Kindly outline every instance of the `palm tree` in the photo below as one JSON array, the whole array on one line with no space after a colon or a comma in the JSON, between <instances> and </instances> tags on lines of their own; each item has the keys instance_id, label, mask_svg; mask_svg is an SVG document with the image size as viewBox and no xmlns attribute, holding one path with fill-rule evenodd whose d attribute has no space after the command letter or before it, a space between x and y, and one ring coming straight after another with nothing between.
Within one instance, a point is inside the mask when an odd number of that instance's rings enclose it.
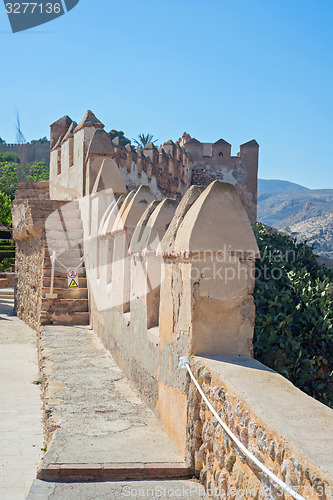
<instances>
[{"instance_id":1,"label":"palm tree","mask_svg":"<svg viewBox=\"0 0 333 500\"><path fill-rule=\"evenodd\" d=\"M152 141L153 137L153 134L148 133L147 135L143 134L139 134L138 136L138 140L136 139L132 139L134 143L138 146L143 148L148 144L151 142L154 144L154 143L158 141L158 139Z\"/></svg>"}]
</instances>

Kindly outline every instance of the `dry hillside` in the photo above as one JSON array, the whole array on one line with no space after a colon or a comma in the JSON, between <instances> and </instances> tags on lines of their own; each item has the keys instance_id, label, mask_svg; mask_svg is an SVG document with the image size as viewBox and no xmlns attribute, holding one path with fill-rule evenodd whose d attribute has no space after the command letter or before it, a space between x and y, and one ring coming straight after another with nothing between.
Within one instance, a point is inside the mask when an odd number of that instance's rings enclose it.
<instances>
[{"instance_id":1,"label":"dry hillside","mask_svg":"<svg viewBox=\"0 0 333 500\"><path fill-rule=\"evenodd\" d=\"M297 237L298 240L307 240L309 244L314 244L317 253L329 258L333 258L333 189L311 190L297 185L297 190L291 191L290 183L283 184L284 181L275 181L271 180L264 183L259 183L258 204L258 220L270 226L287 232ZM281 192L275 189L283 189Z\"/></svg>"}]
</instances>

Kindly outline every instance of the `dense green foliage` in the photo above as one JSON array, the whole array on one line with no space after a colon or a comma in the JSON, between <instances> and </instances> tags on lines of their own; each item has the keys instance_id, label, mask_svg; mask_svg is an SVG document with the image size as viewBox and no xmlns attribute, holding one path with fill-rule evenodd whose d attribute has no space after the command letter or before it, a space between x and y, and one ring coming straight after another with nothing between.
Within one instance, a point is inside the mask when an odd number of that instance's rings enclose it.
<instances>
[{"instance_id":1,"label":"dense green foliage","mask_svg":"<svg viewBox=\"0 0 333 500\"><path fill-rule=\"evenodd\" d=\"M0 192L7 195L12 200L14 199L18 184L18 180L17 171L19 164L14 162L2 162L0 157Z\"/></svg>"},{"instance_id":2,"label":"dense green foliage","mask_svg":"<svg viewBox=\"0 0 333 500\"><path fill-rule=\"evenodd\" d=\"M47 137L44 137L37 140L34 140L30 141L30 144L33 145L37 143L41 143L42 144L48 142L48 141Z\"/></svg>"},{"instance_id":3,"label":"dense green foliage","mask_svg":"<svg viewBox=\"0 0 333 500\"><path fill-rule=\"evenodd\" d=\"M17 153L13 152L7 152L5 153L0 153L0 163L7 162L9 162L20 163L20 159Z\"/></svg>"},{"instance_id":4,"label":"dense green foliage","mask_svg":"<svg viewBox=\"0 0 333 500\"><path fill-rule=\"evenodd\" d=\"M0 272L10 272L11 270L11 265L15 263L15 258L4 258L2 261L0 257ZM14 254L15 252L15 247L14 249Z\"/></svg>"},{"instance_id":5,"label":"dense green foliage","mask_svg":"<svg viewBox=\"0 0 333 500\"><path fill-rule=\"evenodd\" d=\"M7 229L11 228L12 226L11 202L10 198L6 195L0 191L0 224L4 225Z\"/></svg>"},{"instance_id":6,"label":"dense green foliage","mask_svg":"<svg viewBox=\"0 0 333 500\"><path fill-rule=\"evenodd\" d=\"M49 180L49 168L47 164L43 161L38 161L25 165L24 168L20 171L21 173L22 180L29 181L44 181Z\"/></svg>"},{"instance_id":7,"label":"dense green foliage","mask_svg":"<svg viewBox=\"0 0 333 500\"><path fill-rule=\"evenodd\" d=\"M10 271L10 267L15 261L15 242L11 239L11 235L10 230L6 231L0 231L0 272ZM4 195L0 192L0 224L4 224L9 230L12 222L11 212L11 208L10 199L8 199L9 205L9 213L8 210L8 206L4 208L7 214L7 218L8 219L4 218L3 207L3 203L2 203Z\"/></svg>"},{"instance_id":8,"label":"dense green foliage","mask_svg":"<svg viewBox=\"0 0 333 500\"><path fill-rule=\"evenodd\" d=\"M49 169L45 162L36 162L29 164L21 164L18 157L15 153L4 153L0 155L0 223L10 229L12 225L11 206L11 202L14 198L18 186L18 182L23 181L29 181L48 180L49 176ZM10 232L6 237L0 239L0 271L9 270L10 264L14 262L15 252L15 244L10 238Z\"/></svg>"},{"instance_id":9,"label":"dense green foliage","mask_svg":"<svg viewBox=\"0 0 333 500\"><path fill-rule=\"evenodd\" d=\"M257 224L255 231L261 256L256 265L256 284L254 296L256 305L256 320L254 340L254 354L257 359L289 379L298 388L327 405L333 407L333 273L319 265L311 248L304 243L297 243L295 239L270 231L263 224Z\"/></svg>"},{"instance_id":10,"label":"dense green foliage","mask_svg":"<svg viewBox=\"0 0 333 500\"><path fill-rule=\"evenodd\" d=\"M49 180L49 168L45 162L35 162L28 164L21 164L16 154L14 153L4 153L0 155L0 191L10 197L11 201L14 199L18 184L21 181L28 181Z\"/></svg>"},{"instance_id":11,"label":"dense green foliage","mask_svg":"<svg viewBox=\"0 0 333 500\"><path fill-rule=\"evenodd\" d=\"M120 143L123 146L127 146L125 145L130 144L131 140L126 137L125 136L123 131L119 131L114 129L112 129L109 133L111 140L116 139L114 138L119 137Z\"/></svg>"}]
</instances>

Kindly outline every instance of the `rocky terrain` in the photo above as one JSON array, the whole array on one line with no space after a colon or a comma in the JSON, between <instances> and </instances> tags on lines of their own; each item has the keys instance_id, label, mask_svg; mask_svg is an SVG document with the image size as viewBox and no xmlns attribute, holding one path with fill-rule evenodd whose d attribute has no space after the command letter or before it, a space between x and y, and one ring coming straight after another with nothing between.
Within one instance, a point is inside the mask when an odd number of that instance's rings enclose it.
<instances>
[{"instance_id":1,"label":"rocky terrain","mask_svg":"<svg viewBox=\"0 0 333 500\"><path fill-rule=\"evenodd\" d=\"M333 211L322 216L314 217L297 223L290 226L289 231L291 234L306 241L310 244L314 244L315 248L320 254L332 259L333 259Z\"/></svg>"},{"instance_id":2,"label":"rocky terrain","mask_svg":"<svg viewBox=\"0 0 333 500\"><path fill-rule=\"evenodd\" d=\"M306 240L310 244L314 244L317 254L333 259L333 189L311 190L299 185L285 181L271 180L260 180L258 186L258 220L270 226L284 231L297 237L298 240Z\"/></svg>"}]
</instances>

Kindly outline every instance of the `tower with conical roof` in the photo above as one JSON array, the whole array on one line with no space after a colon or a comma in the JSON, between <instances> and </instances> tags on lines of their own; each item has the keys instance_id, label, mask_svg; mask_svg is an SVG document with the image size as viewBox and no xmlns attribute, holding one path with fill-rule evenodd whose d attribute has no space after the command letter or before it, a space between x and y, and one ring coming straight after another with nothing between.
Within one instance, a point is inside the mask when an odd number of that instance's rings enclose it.
<instances>
[{"instance_id":1,"label":"tower with conical roof","mask_svg":"<svg viewBox=\"0 0 333 500\"><path fill-rule=\"evenodd\" d=\"M74 148L75 164L77 165L78 171L82 172L82 176L80 180L83 183L80 187L81 196L85 196L86 174L86 159L89 146L92 139L97 129L104 129L104 124L99 120L97 118L92 111L88 110L81 121L76 128L74 132Z\"/></svg>"},{"instance_id":2,"label":"tower with conical roof","mask_svg":"<svg viewBox=\"0 0 333 500\"><path fill-rule=\"evenodd\" d=\"M50 194L52 199L73 199L81 197L85 195L86 172L86 166L87 154L91 140L97 130L101 130L105 127L100 120L96 117L92 111L88 110L78 125L72 121L70 117L66 115L51 125L51 147L50 170Z\"/></svg>"},{"instance_id":3,"label":"tower with conical roof","mask_svg":"<svg viewBox=\"0 0 333 500\"><path fill-rule=\"evenodd\" d=\"M71 118L67 115L66 115L51 124L50 129L50 147L51 151L54 148L60 137L65 135L72 122Z\"/></svg>"}]
</instances>

